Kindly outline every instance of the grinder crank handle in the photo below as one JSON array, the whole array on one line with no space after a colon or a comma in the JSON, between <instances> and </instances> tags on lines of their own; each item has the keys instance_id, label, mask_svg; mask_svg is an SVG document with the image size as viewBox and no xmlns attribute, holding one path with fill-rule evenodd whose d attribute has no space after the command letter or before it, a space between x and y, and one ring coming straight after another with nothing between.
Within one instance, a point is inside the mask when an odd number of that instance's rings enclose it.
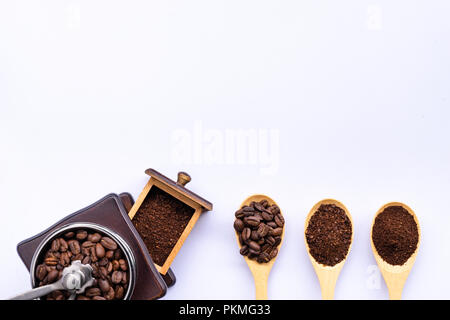
<instances>
[{"instance_id":1,"label":"grinder crank handle","mask_svg":"<svg viewBox=\"0 0 450 320\"><path fill-rule=\"evenodd\" d=\"M46 295L49 294L54 291L59 290L63 290L65 289L63 285L63 279L60 279L58 282L40 287L31 290L16 296L12 298L9 299L12 300L32 300Z\"/></svg>"}]
</instances>

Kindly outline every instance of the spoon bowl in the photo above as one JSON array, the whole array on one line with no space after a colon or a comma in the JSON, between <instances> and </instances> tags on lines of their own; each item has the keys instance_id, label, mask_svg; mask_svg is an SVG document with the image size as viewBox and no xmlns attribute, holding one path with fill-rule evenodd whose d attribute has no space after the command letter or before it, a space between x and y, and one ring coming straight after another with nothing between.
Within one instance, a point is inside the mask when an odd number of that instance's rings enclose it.
<instances>
[{"instance_id":1,"label":"spoon bowl","mask_svg":"<svg viewBox=\"0 0 450 320\"><path fill-rule=\"evenodd\" d=\"M352 246L354 234L353 230L354 226L352 218L347 208L340 202L336 200L332 199L326 199L317 203L311 210L308 215L306 219L304 233L304 237L307 250L310 259L318 278L320 284L322 296L323 300L330 300L334 299L334 293L337 280L342 269L345 263ZM345 211L345 213L350 220L352 225L352 236L349 248L346 257L340 262L334 266L330 266L324 265L316 261L314 257L310 254L309 245L306 238L306 232L310 222L311 217L314 215L321 205L326 205L328 204L335 205Z\"/></svg>"},{"instance_id":2,"label":"spoon bowl","mask_svg":"<svg viewBox=\"0 0 450 320\"><path fill-rule=\"evenodd\" d=\"M372 249L375 259L384 278L389 292L389 296L391 300L400 300L402 295L403 288L415 262L420 244L421 239L421 235L419 222L415 213L409 206L399 202L391 202L381 207L375 215L372 224L370 236ZM418 233L418 243L415 251L407 261L402 266L392 265L385 261L378 253L374 244L372 234L376 218L381 213L387 208L392 206L401 206L412 215L417 225Z\"/></svg>"},{"instance_id":3,"label":"spoon bowl","mask_svg":"<svg viewBox=\"0 0 450 320\"><path fill-rule=\"evenodd\" d=\"M257 261L249 259L247 256L243 256L254 278L256 295L256 300L267 300L268 296L267 291L268 285L267 285L270 272L275 262L278 257L278 255L266 263L258 263ZM259 202L263 200L267 200L270 205L277 205L280 209L281 214L284 216L281 209L276 202L267 196L258 194L249 197L241 204L240 208L250 205L252 201ZM277 248L279 250L282 244L284 237L285 225L283 231L281 235L281 241ZM238 233L236 231L236 236L239 248L241 248L241 246Z\"/></svg>"}]
</instances>

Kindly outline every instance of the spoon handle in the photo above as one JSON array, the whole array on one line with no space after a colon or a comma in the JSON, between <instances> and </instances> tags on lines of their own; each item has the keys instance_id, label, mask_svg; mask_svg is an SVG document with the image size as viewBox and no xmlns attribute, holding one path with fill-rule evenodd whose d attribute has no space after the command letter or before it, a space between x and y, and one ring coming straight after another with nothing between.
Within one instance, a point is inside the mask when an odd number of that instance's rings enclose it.
<instances>
[{"instance_id":1,"label":"spoon handle","mask_svg":"<svg viewBox=\"0 0 450 320\"><path fill-rule=\"evenodd\" d=\"M268 276L267 276L263 274L258 274L260 275L254 275L255 287L256 300L268 300Z\"/></svg>"},{"instance_id":2,"label":"spoon handle","mask_svg":"<svg viewBox=\"0 0 450 320\"><path fill-rule=\"evenodd\" d=\"M401 300L402 294L402 290L400 289L397 288L393 289L389 289L389 294L390 300Z\"/></svg>"},{"instance_id":3,"label":"spoon handle","mask_svg":"<svg viewBox=\"0 0 450 320\"><path fill-rule=\"evenodd\" d=\"M388 289L389 295L390 300L401 300L403 288L409 274L409 269L408 271L401 273L394 273L386 271L382 272Z\"/></svg>"},{"instance_id":4,"label":"spoon handle","mask_svg":"<svg viewBox=\"0 0 450 320\"><path fill-rule=\"evenodd\" d=\"M343 266L343 264L330 268L324 268L320 266L316 267L316 271L319 281L321 289L322 295L322 300L333 300L335 291L336 284L340 273Z\"/></svg>"}]
</instances>

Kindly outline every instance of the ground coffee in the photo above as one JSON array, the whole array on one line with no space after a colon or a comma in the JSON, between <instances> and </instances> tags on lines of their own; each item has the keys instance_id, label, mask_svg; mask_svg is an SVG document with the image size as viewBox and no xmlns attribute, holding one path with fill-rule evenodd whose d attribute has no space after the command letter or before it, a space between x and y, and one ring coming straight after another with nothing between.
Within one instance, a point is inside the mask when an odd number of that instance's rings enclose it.
<instances>
[{"instance_id":1,"label":"ground coffee","mask_svg":"<svg viewBox=\"0 0 450 320\"><path fill-rule=\"evenodd\" d=\"M416 251L419 238L418 227L413 217L406 209L401 206L391 206L388 207L376 217L372 232L373 243L379 255L387 262L392 265L403 265L411 256Z\"/></svg>"},{"instance_id":2,"label":"ground coffee","mask_svg":"<svg viewBox=\"0 0 450 320\"><path fill-rule=\"evenodd\" d=\"M153 260L157 265L162 266L170 254L193 215L195 210L182 202L156 187L154 185L137 212L132 221L138 232L146 245Z\"/></svg>"},{"instance_id":3,"label":"ground coffee","mask_svg":"<svg viewBox=\"0 0 450 320\"><path fill-rule=\"evenodd\" d=\"M277 256L278 252L278 246L280 245L285 221L278 206L269 204L267 200L263 200L259 202L252 202L249 206L244 206L235 213L235 217L234 228L239 236L241 247L240 251L241 255L246 256L251 259L255 260L259 263L267 263Z\"/></svg>"},{"instance_id":4,"label":"ground coffee","mask_svg":"<svg viewBox=\"0 0 450 320\"><path fill-rule=\"evenodd\" d=\"M322 204L316 212L311 216L306 232L306 239L309 247L309 251L316 261L324 265L333 266L343 261L348 253L352 237L352 225L350 220L343 209L333 204Z\"/></svg>"}]
</instances>

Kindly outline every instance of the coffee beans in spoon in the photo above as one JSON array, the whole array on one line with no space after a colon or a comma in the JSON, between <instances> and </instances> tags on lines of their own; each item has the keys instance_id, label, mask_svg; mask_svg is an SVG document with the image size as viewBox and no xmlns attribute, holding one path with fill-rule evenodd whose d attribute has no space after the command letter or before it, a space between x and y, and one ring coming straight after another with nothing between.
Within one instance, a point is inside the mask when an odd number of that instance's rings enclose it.
<instances>
[{"instance_id":1,"label":"coffee beans in spoon","mask_svg":"<svg viewBox=\"0 0 450 320\"><path fill-rule=\"evenodd\" d=\"M129 270L127 261L124 254L115 241L109 237L93 231L83 230L73 230L53 240L44 255L43 262L36 267L36 282L38 286L42 286L56 282L62 277L63 268L70 266L72 262L78 260L85 264L90 264L93 270L92 275L95 280L93 286L87 288L84 294L77 295L76 299L81 300L122 300L128 287ZM47 300L64 300L70 297L70 293L66 291L56 291L43 298Z\"/></svg>"},{"instance_id":2,"label":"coffee beans in spoon","mask_svg":"<svg viewBox=\"0 0 450 320\"><path fill-rule=\"evenodd\" d=\"M259 202L252 202L249 206L244 206L235 213L235 217L234 228L238 234L241 247L240 251L241 255L246 256L250 259L255 260L259 263L267 263L277 256L278 252L278 247L281 242L281 238L285 222L278 205L270 205L266 199Z\"/></svg>"}]
</instances>

